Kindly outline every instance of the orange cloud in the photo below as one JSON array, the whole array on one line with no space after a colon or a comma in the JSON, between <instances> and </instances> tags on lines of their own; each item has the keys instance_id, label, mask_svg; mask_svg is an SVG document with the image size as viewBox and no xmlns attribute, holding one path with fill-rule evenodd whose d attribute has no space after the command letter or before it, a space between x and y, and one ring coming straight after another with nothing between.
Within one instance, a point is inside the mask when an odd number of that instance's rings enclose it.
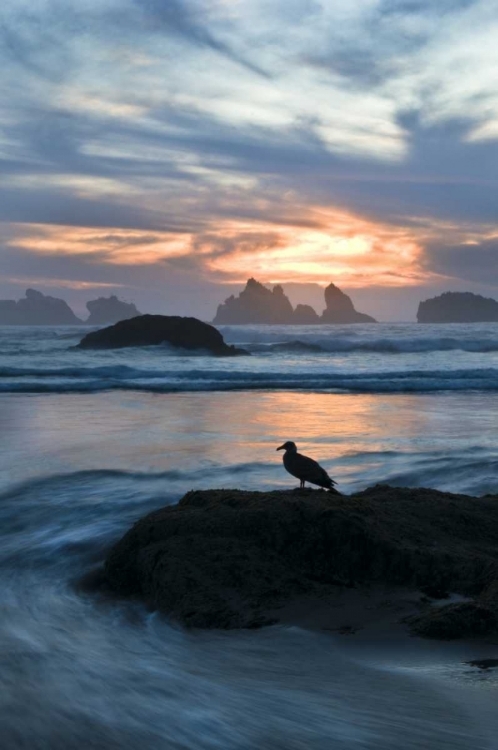
<instances>
[{"instance_id":1,"label":"orange cloud","mask_svg":"<svg viewBox=\"0 0 498 750\"><path fill-rule=\"evenodd\" d=\"M87 256L91 263L93 255L95 263L127 265L152 264L164 259L189 254L191 247L191 236L162 232L113 228L109 229L73 227L38 224L14 225L14 236L6 243L11 246L24 249L42 255L73 255Z\"/></svg>"},{"instance_id":2,"label":"orange cloud","mask_svg":"<svg viewBox=\"0 0 498 750\"><path fill-rule=\"evenodd\" d=\"M231 282L244 282L248 276L254 276L265 283L327 283L332 279L348 287L381 286L403 286L423 283L433 276L424 265L424 245L438 237L458 237L460 242L473 242L483 239L468 227L443 226L412 217L409 227L397 226L365 218L343 210L321 207L304 208L297 206L295 216L287 216L277 219L212 219L199 231L180 233L115 228L109 229L32 224L13 225L9 245L44 256L79 256L88 264L132 266L171 263L209 278Z\"/></svg>"},{"instance_id":3,"label":"orange cloud","mask_svg":"<svg viewBox=\"0 0 498 750\"><path fill-rule=\"evenodd\" d=\"M117 282L108 283L104 282L84 281L61 279L56 279L44 277L22 276L9 276L8 281L13 284L23 285L61 288L65 288L73 290L102 289L102 290L113 289L117 287L124 287L124 285Z\"/></svg>"},{"instance_id":4,"label":"orange cloud","mask_svg":"<svg viewBox=\"0 0 498 750\"><path fill-rule=\"evenodd\" d=\"M206 264L209 269L240 281L252 274L264 282L324 282L335 279L350 286L362 286L366 284L389 285L402 285L419 283L427 275L420 270L420 259L423 253L423 247L416 234L411 230L368 220L343 211L319 208L309 212L304 226L276 226L262 221L243 224L239 221L229 222L218 228L217 237L211 237L213 257L207 259ZM215 252L221 243L226 249L224 253Z\"/></svg>"}]
</instances>

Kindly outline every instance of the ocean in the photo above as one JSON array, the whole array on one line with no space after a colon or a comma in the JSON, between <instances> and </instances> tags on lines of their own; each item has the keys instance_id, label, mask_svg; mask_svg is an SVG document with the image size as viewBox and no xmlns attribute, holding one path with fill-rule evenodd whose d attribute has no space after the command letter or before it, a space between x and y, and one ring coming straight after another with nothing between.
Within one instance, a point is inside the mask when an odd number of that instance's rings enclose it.
<instances>
[{"instance_id":1,"label":"ocean","mask_svg":"<svg viewBox=\"0 0 498 750\"><path fill-rule=\"evenodd\" d=\"M436 644L411 638L410 648L389 643L373 648L359 636L339 636L281 625L254 632L188 632L135 602L103 601L80 587L81 579L101 564L109 547L143 514L177 500L188 490L214 487L262 489L295 487L295 481L284 471L276 448L287 439L321 462L347 494L377 483L430 487L476 495L498 493L498 325L380 324L374 325L302 327L246 326L220 328L227 342L246 348L253 356L223 359L171 350L166 347L105 351L75 350L85 328L0 328L0 610L0 743L3 750L155 749L174 750L295 750L435 748L498 749L497 682L496 672L478 673L463 663L484 653L481 644Z\"/></svg>"}]
</instances>

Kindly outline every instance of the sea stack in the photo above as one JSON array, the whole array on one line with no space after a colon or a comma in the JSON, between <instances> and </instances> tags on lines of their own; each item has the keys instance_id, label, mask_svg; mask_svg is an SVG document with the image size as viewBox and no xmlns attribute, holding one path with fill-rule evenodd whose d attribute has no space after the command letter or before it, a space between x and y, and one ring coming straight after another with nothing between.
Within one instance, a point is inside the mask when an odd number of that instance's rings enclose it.
<instances>
[{"instance_id":1,"label":"sea stack","mask_svg":"<svg viewBox=\"0 0 498 750\"><path fill-rule=\"evenodd\" d=\"M28 288L25 293L25 297L17 301L13 300L0 300L0 325L49 325L78 325L82 323L64 300L46 295L34 289Z\"/></svg>"},{"instance_id":2,"label":"sea stack","mask_svg":"<svg viewBox=\"0 0 498 750\"><path fill-rule=\"evenodd\" d=\"M237 297L233 295L226 299L224 303L219 306L213 322L217 324L233 325L248 324L278 324L299 325L363 323L377 322L373 317L356 311L350 298L332 283L325 290L325 298L326 308L320 318L310 305L298 304L294 310L282 287L277 285L270 289L251 277L247 282L246 286Z\"/></svg>"},{"instance_id":3,"label":"sea stack","mask_svg":"<svg viewBox=\"0 0 498 750\"><path fill-rule=\"evenodd\" d=\"M292 323L299 325L312 325L320 323L320 319L315 310L309 305L302 304L298 304L295 309L293 314L293 318Z\"/></svg>"},{"instance_id":4,"label":"sea stack","mask_svg":"<svg viewBox=\"0 0 498 750\"><path fill-rule=\"evenodd\" d=\"M245 350L230 346L225 343L222 335L216 328L195 318L189 317L154 315L143 315L126 320L123 320L112 326L97 330L86 335L78 344L78 348L85 349L114 349L132 347L154 346L165 344L181 349L206 351L216 356L233 356L249 354Z\"/></svg>"},{"instance_id":5,"label":"sea stack","mask_svg":"<svg viewBox=\"0 0 498 750\"><path fill-rule=\"evenodd\" d=\"M446 292L439 296L420 302L417 314L417 322L422 323L466 323L489 322L498 322L498 302L491 298L487 298L468 292Z\"/></svg>"},{"instance_id":6,"label":"sea stack","mask_svg":"<svg viewBox=\"0 0 498 750\"><path fill-rule=\"evenodd\" d=\"M213 324L256 324L260 323L275 324L288 324L293 323L294 310L282 287L276 284L272 291L253 278L250 278L241 293L236 297L232 295L219 306Z\"/></svg>"},{"instance_id":7,"label":"sea stack","mask_svg":"<svg viewBox=\"0 0 498 750\"><path fill-rule=\"evenodd\" d=\"M88 325L103 326L112 324L127 319L142 315L133 303L127 303L121 300L117 296L113 295L107 298L103 297L87 302L86 306L90 314L88 319L84 322Z\"/></svg>"},{"instance_id":8,"label":"sea stack","mask_svg":"<svg viewBox=\"0 0 498 750\"><path fill-rule=\"evenodd\" d=\"M339 289L339 288L332 283L324 290L326 307L321 317L321 322L329 324L371 323L377 322L373 317L356 311L351 298Z\"/></svg>"}]
</instances>

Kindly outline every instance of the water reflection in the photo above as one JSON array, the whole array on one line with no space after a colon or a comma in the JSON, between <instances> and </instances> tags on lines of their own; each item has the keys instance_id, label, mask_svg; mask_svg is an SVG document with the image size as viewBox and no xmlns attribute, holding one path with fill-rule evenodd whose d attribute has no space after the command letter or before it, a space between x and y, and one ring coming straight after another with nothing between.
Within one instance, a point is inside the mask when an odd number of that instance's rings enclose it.
<instances>
[{"instance_id":1,"label":"water reflection","mask_svg":"<svg viewBox=\"0 0 498 750\"><path fill-rule=\"evenodd\" d=\"M301 451L318 459L347 492L380 480L450 487L453 470L458 472L459 491L464 491L481 478L487 482L482 491L493 491L498 459L495 440L495 416L498 410L498 394L456 393L433 395L392 394L388 395L288 392L253 392L154 394L126 392L40 396L0 396L1 474L3 485L46 474L101 469L147 472L178 471L182 479L178 489L212 485L251 487L289 486L289 478L283 471L275 448L287 439L295 441Z\"/></svg>"}]
</instances>

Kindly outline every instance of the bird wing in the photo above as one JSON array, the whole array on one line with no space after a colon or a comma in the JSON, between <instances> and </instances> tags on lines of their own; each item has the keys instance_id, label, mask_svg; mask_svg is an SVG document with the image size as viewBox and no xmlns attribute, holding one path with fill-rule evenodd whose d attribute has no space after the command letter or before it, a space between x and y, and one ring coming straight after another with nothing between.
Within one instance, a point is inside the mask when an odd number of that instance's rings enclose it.
<instances>
[{"instance_id":1,"label":"bird wing","mask_svg":"<svg viewBox=\"0 0 498 750\"><path fill-rule=\"evenodd\" d=\"M294 455L293 469L297 472L293 475L301 479L321 486L331 484L335 484L334 480L330 478L326 471L314 460L308 457L298 453Z\"/></svg>"}]
</instances>

